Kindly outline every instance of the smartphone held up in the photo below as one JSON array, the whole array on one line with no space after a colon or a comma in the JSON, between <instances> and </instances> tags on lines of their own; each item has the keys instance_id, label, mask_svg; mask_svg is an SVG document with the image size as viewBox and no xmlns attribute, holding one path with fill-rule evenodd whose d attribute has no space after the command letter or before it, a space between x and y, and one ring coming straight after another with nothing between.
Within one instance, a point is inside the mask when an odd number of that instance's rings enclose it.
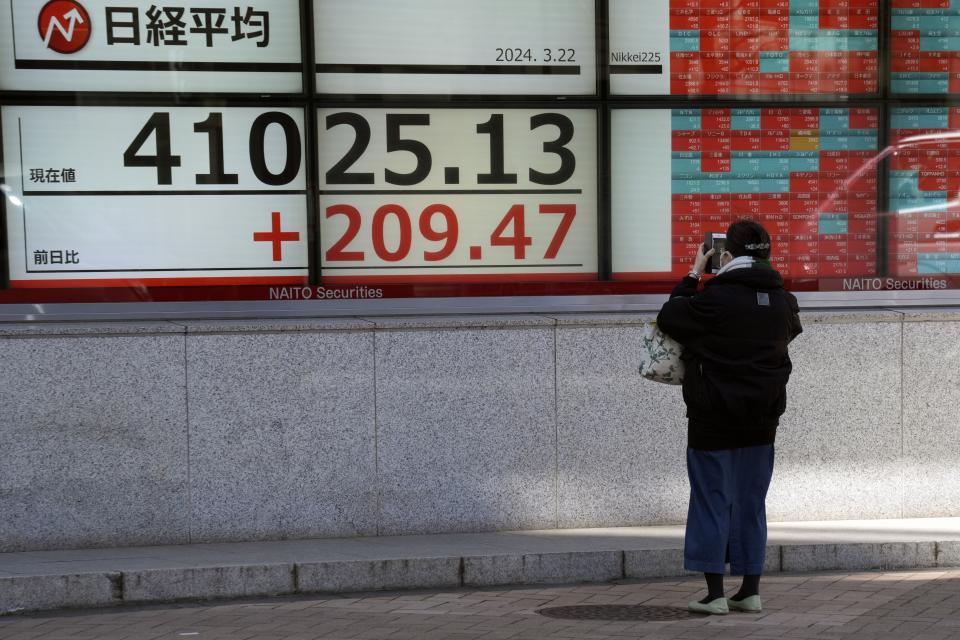
<instances>
[{"instance_id":1,"label":"smartphone held up","mask_svg":"<svg viewBox=\"0 0 960 640\"><path fill-rule=\"evenodd\" d=\"M714 273L720 269L720 256L725 250L726 233L722 232L706 232L704 237L705 253L711 249L715 250L707 264L705 269L705 273Z\"/></svg>"}]
</instances>

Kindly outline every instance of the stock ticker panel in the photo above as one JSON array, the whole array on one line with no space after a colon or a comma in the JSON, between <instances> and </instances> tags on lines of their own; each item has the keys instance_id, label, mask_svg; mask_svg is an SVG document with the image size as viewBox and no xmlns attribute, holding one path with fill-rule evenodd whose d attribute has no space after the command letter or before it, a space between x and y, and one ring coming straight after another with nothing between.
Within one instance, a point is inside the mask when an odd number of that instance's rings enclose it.
<instances>
[{"instance_id":1,"label":"stock ticker panel","mask_svg":"<svg viewBox=\"0 0 960 640\"><path fill-rule=\"evenodd\" d=\"M733 220L745 215L759 220L771 232L773 262L785 277L824 277L873 275L876 271L877 241L877 180L875 160L878 144L878 109L869 108L756 108L748 109L672 109L672 129L671 200L672 274L683 275L706 231L724 231Z\"/></svg>"},{"instance_id":2,"label":"stock ticker panel","mask_svg":"<svg viewBox=\"0 0 960 640\"><path fill-rule=\"evenodd\" d=\"M697 95L873 94L878 92L878 51L879 9L877 0L658 0L640 3L615 0L611 1L611 89L614 94ZM669 21L669 29L662 28L663 21Z\"/></svg>"},{"instance_id":3,"label":"stock ticker panel","mask_svg":"<svg viewBox=\"0 0 960 640\"><path fill-rule=\"evenodd\" d=\"M891 275L910 276L940 273L960 273L960 170L960 107L898 107L891 111L891 149L895 149L889 160L890 183L889 192L889 261Z\"/></svg>"},{"instance_id":4,"label":"stock ticker panel","mask_svg":"<svg viewBox=\"0 0 960 640\"><path fill-rule=\"evenodd\" d=\"M960 0L893 0L891 22L891 91L896 94L960 94Z\"/></svg>"}]
</instances>

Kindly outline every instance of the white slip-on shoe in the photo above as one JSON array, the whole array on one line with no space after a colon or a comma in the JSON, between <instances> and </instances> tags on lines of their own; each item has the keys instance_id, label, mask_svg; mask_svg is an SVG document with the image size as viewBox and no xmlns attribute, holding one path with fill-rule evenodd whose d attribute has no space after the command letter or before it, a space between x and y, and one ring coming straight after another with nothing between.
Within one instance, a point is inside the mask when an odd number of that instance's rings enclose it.
<instances>
[{"instance_id":1,"label":"white slip-on shoe","mask_svg":"<svg viewBox=\"0 0 960 640\"><path fill-rule=\"evenodd\" d=\"M738 611L754 613L761 612L762 610L762 603L759 595L752 595L741 600L727 599L727 604L729 609Z\"/></svg>"},{"instance_id":2,"label":"white slip-on shoe","mask_svg":"<svg viewBox=\"0 0 960 640\"><path fill-rule=\"evenodd\" d=\"M729 613L728 601L725 597L720 597L705 604L695 601L688 602L688 610L692 612L709 614L714 615L725 615Z\"/></svg>"}]
</instances>

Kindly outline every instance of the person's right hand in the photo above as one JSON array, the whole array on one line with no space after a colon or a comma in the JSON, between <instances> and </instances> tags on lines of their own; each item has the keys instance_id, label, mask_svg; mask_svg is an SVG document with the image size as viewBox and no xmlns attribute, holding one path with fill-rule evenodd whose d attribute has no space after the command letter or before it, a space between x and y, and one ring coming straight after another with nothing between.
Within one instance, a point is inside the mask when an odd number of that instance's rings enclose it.
<instances>
[{"instance_id":1,"label":"person's right hand","mask_svg":"<svg viewBox=\"0 0 960 640\"><path fill-rule=\"evenodd\" d=\"M715 253L715 249L713 248L705 252L706 244L701 244L699 248L693 264L692 270L702 275L705 271L708 263L711 257Z\"/></svg>"}]
</instances>

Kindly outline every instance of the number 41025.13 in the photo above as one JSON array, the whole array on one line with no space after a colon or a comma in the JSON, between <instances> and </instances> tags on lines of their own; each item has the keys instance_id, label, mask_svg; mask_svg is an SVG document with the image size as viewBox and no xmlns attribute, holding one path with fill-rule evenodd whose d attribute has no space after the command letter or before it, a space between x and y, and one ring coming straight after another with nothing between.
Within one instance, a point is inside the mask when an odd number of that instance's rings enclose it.
<instances>
[{"instance_id":1,"label":"number 41025.13","mask_svg":"<svg viewBox=\"0 0 960 640\"><path fill-rule=\"evenodd\" d=\"M400 262L409 256L413 241L413 227L410 214L399 204L385 204L377 209L372 218L371 231L372 246L377 257L385 262ZM457 214L449 205L432 203L422 210L417 221L420 235L429 242L443 243L438 249L423 251L423 260L430 262L443 261L455 252L459 238L459 226ZM489 238L489 245L496 247L512 247L514 260L526 260L526 247L533 245L533 237L526 234L525 213L527 208L522 204L513 204L493 230ZM343 216L347 218L347 227L344 233L325 253L326 262L365 261L365 251L347 248L358 236L363 225L363 217L356 207L345 204L336 204L325 208L325 217ZM544 254L543 259L555 259L576 216L576 204L539 204L538 214L560 214L559 223ZM395 247L388 248L385 227L389 218L394 218L395 237L391 239ZM434 226L434 220L441 220L439 227ZM474 254L470 259L479 259Z\"/></svg>"}]
</instances>

